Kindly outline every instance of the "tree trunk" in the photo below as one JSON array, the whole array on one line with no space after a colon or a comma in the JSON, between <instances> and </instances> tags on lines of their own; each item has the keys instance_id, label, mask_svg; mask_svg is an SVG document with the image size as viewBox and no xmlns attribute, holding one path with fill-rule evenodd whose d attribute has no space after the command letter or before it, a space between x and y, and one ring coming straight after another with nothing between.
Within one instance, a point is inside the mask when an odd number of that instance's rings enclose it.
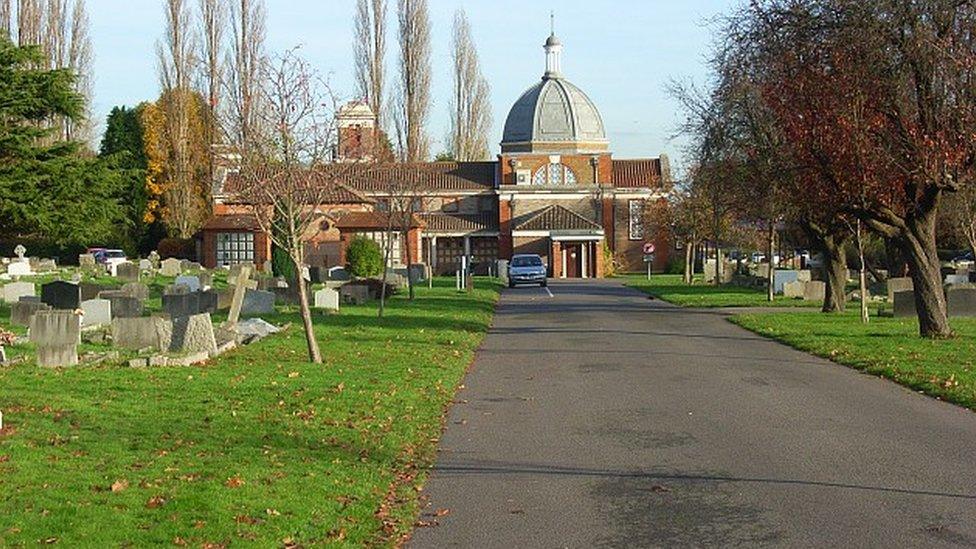
<instances>
[{"instance_id":1,"label":"tree trunk","mask_svg":"<svg viewBox=\"0 0 976 549\"><path fill-rule=\"evenodd\" d=\"M869 323L867 277L867 267L865 259L861 221L857 220L856 236L860 266L859 271L860 313L862 323L866 324Z\"/></svg>"},{"instance_id":2,"label":"tree trunk","mask_svg":"<svg viewBox=\"0 0 976 549\"><path fill-rule=\"evenodd\" d=\"M718 286L722 284L722 276L723 272L722 267L722 250L720 246L716 243L715 251L716 255L716 263L714 285Z\"/></svg>"},{"instance_id":3,"label":"tree trunk","mask_svg":"<svg viewBox=\"0 0 976 549\"><path fill-rule=\"evenodd\" d=\"M944 293L940 262L938 258L935 235L935 215L931 213L923 216L906 219L906 229L897 241L909 266L909 273L913 281L920 336L930 338L950 338L953 333L948 321L946 297Z\"/></svg>"},{"instance_id":4,"label":"tree trunk","mask_svg":"<svg viewBox=\"0 0 976 549\"><path fill-rule=\"evenodd\" d=\"M315 364L319 364L323 363L321 354L314 330L307 290L307 286L302 271L302 267L296 261L295 266L297 273L297 281L300 307L310 361Z\"/></svg>"},{"instance_id":5,"label":"tree trunk","mask_svg":"<svg viewBox=\"0 0 976 549\"><path fill-rule=\"evenodd\" d=\"M775 244L775 225L773 220L769 221L767 240L767 260L769 265L769 269L767 275L767 300L772 303L775 298L775 266L774 262Z\"/></svg>"},{"instance_id":6,"label":"tree trunk","mask_svg":"<svg viewBox=\"0 0 976 549\"><path fill-rule=\"evenodd\" d=\"M693 270L694 248L696 244L692 241L687 241L685 248L685 259L683 281L686 284L690 285L693 281Z\"/></svg>"},{"instance_id":7,"label":"tree trunk","mask_svg":"<svg viewBox=\"0 0 976 549\"><path fill-rule=\"evenodd\" d=\"M412 250L409 227L404 231L405 241L405 247L407 271L408 285L409 300L413 301L415 297L415 290L411 267L411 254Z\"/></svg>"},{"instance_id":8,"label":"tree trunk","mask_svg":"<svg viewBox=\"0 0 976 549\"><path fill-rule=\"evenodd\" d=\"M382 318L385 310L386 290L387 285L388 267L392 253L393 238L392 237L392 230L388 227L386 243L384 252L383 271L381 282L380 302L378 312L378 317Z\"/></svg>"},{"instance_id":9,"label":"tree trunk","mask_svg":"<svg viewBox=\"0 0 976 549\"><path fill-rule=\"evenodd\" d=\"M820 240L822 247L826 282L825 295L822 312L827 313L835 313L844 312L846 304L847 265L843 242L833 235L823 235Z\"/></svg>"}]
</instances>

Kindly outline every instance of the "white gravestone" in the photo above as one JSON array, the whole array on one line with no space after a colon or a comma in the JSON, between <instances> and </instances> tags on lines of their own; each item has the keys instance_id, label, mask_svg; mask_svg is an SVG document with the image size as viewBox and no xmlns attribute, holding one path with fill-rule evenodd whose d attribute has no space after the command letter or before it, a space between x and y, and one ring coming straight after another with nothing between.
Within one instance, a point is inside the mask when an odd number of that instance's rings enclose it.
<instances>
[{"instance_id":1,"label":"white gravestone","mask_svg":"<svg viewBox=\"0 0 976 549\"><path fill-rule=\"evenodd\" d=\"M328 288L324 288L314 293L314 304L315 308L324 309L332 311L338 311L340 298L339 293L335 290Z\"/></svg>"},{"instance_id":2,"label":"white gravestone","mask_svg":"<svg viewBox=\"0 0 976 549\"><path fill-rule=\"evenodd\" d=\"M94 299L81 302L81 308L83 312L83 317L81 327L83 328L107 325L111 323L112 317L111 301L106 299Z\"/></svg>"},{"instance_id":3,"label":"white gravestone","mask_svg":"<svg viewBox=\"0 0 976 549\"><path fill-rule=\"evenodd\" d=\"M34 284L29 282L14 282L6 284L2 289L3 291L3 298L6 303L14 303L19 301L21 297L30 296L34 296L36 290Z\"/></svg>"}]
</instances>

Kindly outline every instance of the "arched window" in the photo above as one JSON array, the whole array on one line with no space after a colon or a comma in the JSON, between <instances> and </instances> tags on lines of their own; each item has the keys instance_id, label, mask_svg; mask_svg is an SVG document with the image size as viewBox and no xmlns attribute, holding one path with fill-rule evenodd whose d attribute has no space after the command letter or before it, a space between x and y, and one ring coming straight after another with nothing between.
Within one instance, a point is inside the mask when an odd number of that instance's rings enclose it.
<instances>
[{"instance_id":1,"label":"arched window","mask_svg":"<svg viewBox=\"0 0 976 549\"><path fill-rule=\"evenodd\" d=\"M533 184L538 185L560 186L563 185L575 185L577 181L575 173L572 169L563 164L557 163L552 163L538 169L534 174L533 179Z\"/></svg>"}]
</instances>

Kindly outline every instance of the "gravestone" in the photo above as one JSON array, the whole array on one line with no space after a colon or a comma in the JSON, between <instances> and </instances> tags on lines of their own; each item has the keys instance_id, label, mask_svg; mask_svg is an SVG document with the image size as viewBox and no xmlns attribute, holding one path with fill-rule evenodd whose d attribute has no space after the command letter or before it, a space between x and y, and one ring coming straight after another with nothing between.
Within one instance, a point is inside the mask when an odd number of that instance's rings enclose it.
<instances>
[{"instance_id":1,"label":"gravestone","mask_svg":"<svg viewBox=\"0 0 976 549\"><path fill-rule=\"evenodd\" d=\"M349 273L345 268L340 266L336 266L328 269L328 279L330 280L347 281L351 279L351 275Z\"/></svg>"},{"instance_id":2,"label":"gravestone","mask_svg":"<svg viewBox=\"0 0 976 549\"><path fill-rule=\"evenodd\" d=\"M501 259L497 261L497 270L498 276L503 285L508 285L508 260L501 260Z\"/></svg>"},{"instance_id":3,"label":"gravestone","mask_svg":"<svg viewBox=\"0 0 976 549\"><path fill-rule=\"evenodd\" d=\"M308 279L311 283L316 284L320 284L324 283L327 279L327 271L323 267L317 266L307 266L308 272Z\"/></svg>"},{"instance_id":4,"label":"gravestone","mask_svg":"<svg viewBox=\"0 0 976 549\"><path fill-rule=\"evenodd\" d=\"M227 310L232 306L234 293L233 289L227 289L218 292L217 305L217 310Z\"/></svg>"},{"instance_id":5,"label":"gravestone","mask_svg":"<svg viewBox=\"0 0 976 549\"><path fill-rule=\"evenodd\" d=\"M950 274L945 277L944 282L945 285L954 285L958 284L969 283L969 278L968 274L964 275L954 274Z\"/></svg>"},{"instance_id":6,"label":"gravestone","mask_svg":"<svg viewBox=\"0 0 976 549\"><path fill-rule=\"evenodd\" d=\"M191 275L183 275L176 278L173 285L180 286L180 285L188 287L191 292L198 292L201 288L201 283L199 277Z\"/></svg>"},{"instance_id":7,"label":"gravestone","mask_svg":"<svg viewBox=\"0 0 976 549\"><path fill-rule=\"evenodd\" d=\"M139 269L144 272L150 272L154 270L153 264L150 260L146 259L139 259Z\"/></svg>"},{"instance_id":8,"label":"gravestone","mask_svg":"<svg viewBox=\"0 0 976 549\"><path fill-rule=\"evenodd\" d=\"M915 299L913 290L903 290L894 292L893 307L893 313L894 317L912 317L917 316Z\"/></svg>"},{"instance_id":9,"label":"gravestone","mask_svg":"<svg viewBox=\"0 0 976 549\"><path fill-rule=\"evenodd\" d=\"M199 298L199 304L198 313L215 313L219 308L219 293L215 290L209 289L198 292Z\"/></svg>"},{"instance_id":10,"label":"gravestone","mask_svg":"<svg viewBox=\"0 0 976 549\"><path fill-rule=\"evenodd\" d=\"M257 283L249 279L252 271L250 264L241 264L235 279L235 285L227 323L232 326L238 322L246 295L246 292L257 288Z\"/></svg>"},{"instance_id":11,"label":"gravestone","mask_svg":"<svg viewBox=\"0 0 976 549\"><path fill-rule=\"evenodd\" d=\"M104 291L99 294L100 299L105 299L111 301L111 314L113 318L134 318L142 316L144 311L144 306L143 301L128 294L122 291Z\"/></svg>"},{"instance_id":12,"label":"gravestone","mask_svg":"<svg viewBox=\"0 0 976 549\"><path fill-rule=\"evenodd\" d=\"M139 317L137 318L116 318L112 320L111 332L114 346L126 349L137 350L152 348L163 350L168 350L171 336L169 327L163 318L155 317Z\"/></svg>"},{"instance_id":13,"label":"gravestone","mask_svg":"<svg viewBox=\"0 0 976 549\"><path fill-rule=\"evenodd\" d=\"M248 289L246 290L240 312L240 316L257 316L267 314L273 314L275 311L275 303L276 295L274 292Z\"/></svg>"},{"instance_id":14,"label":"gravestone","mask_svg":"<svg viewBox=\"0 0 976 549\"><path fill-rule=\"evenodd\" d=\"M50 311L51 307L38 301L20 301L11 304L10 324L14 326L30 326L30 322L32 318L37 312L44 311Z\"/></svg>"},{"instance_id":15,"label":"gravestone","mask_svg":"<svg viewBox=\"0 0 976 549\"><path fill-rule=\"evenodd\" d=\"M160 268L160 256L157 251L153 250L148 254L147 258L152 266L152 270L156 270Z\"/></svg>"},{"instance_id":16,"label":"gravestone","mask_svg":"<svg viewBox=\"0 0 976 549\"><path fill-rule=\"evenodd\" d=\"M121 291L131 297L144 301L148 299L150 294L148 286L142 283L136 282L131 282L122 286Z\"/></svg>"},{"instance_id":17,"label":"gravestone","mask_svg":"<svg viewBox=\"0 0 976 549\"><path fill-rule=\"evenodd\" d=\"M807 301L822 301L825 299L826 287L826 283L822 281L812 281L804 283L804 292L803 299Z\"/></svg>"},{"instance_id":18,"label":"gravestone","mask_svg":"<svg viewBox=\"0 0 976 549\"><path fill-rule=\"evenodd\" d=\"M414 263L409 266L408 271L409 276L414 283L418 283L425 282L427 279L428 265L421 263Z\"/></svg>"},{"instance_id":19,"label":"gravestone","mask_svg":"<svg viewBox=\"0 0 976 549\"><path fill-rule=\"evenodd\" d=\"M93 299L81 302L81 308L83 312L82 324L82 328L106 325L110 324L112 320L112 301L105 299Z\"/></svg>"},{"instance_id":20,"label":"gravestone","mask_svg":"<svg viewBox=\"0 0 976 549\"><path fill-rule=\"evenodd\" d=\"M86 253L87 254L80 254L78 258L80 268L84 270L91 270L96 267L96 263L94 255Z\"/></svg>"},{"instance_id":21,"label":"gravestone","mask_svg":"<svg viewBox=\"0 0 976 549\"><path fill-rule=\"evenodd\" d=\"M39 272L47 273L57 271L58 267L56 261L53 259L46 258L38 260L35 270Z\"/></svg>"},{"instance_id":22,"label":"gravestone","mask_svg":"<svg viewBox=\"0 0 976 549\"><path fill-rule=\"evenodd\" d=\"M28 276L34 274L29 262L25 261L12 261L7 267L7 274L11 276Z\"/></svg>"},{"instance_id":23,"label":"gravestone","mask_svg":"<svg viewBox=\"0 0 976 549\"><path fill-rule=\"evenodd\" d=\"M357 305L365 304L369 298L369 287L363 284L346 284L340 288L339 292L343 303Z\"/></svg>"},{"instance_id":24,"label":"gravestone","mask_svg":"<svg viewBox=\"0 0 976 549\"><path fill-rule=\"evenodd\" d=\"M798 281L785 283L783 289L783 293L784 297L794 299L800 298L801 299L805 298L806 287L807 283L799 280Z\"/></svg>"},{"instance_id":25,"label":"gravestone","mask_svg":"<svg viewBox=\"0 0 976 549\"><path fill-rule=\"evenodd\" d=\"M30 326L30 341L36 344L37 364L42 367L56 367L69 366L78 364L77 346L80 342L80 317L72 311L58 310L37 312L32 318Z\"/></svg>"},{"instance_id":26,"label":"gravestone","mask_svg":"<svg viewBox=\"0 0 976 549\"><path fill-rule=\"evenodd\" d=\"M164 296L169 295L184 295L190 293L190 288L185 285L168 285L164 287L163 294Z\"/></svg>"},{"instance_id":27,"label":"gravestone","mask_svg":"<svg viewBox=\"0 0 976 549\"><path fill-rule=\"evenodd\" d=\"M913 280L909 277L897 277L888 279L887 284L888 298L889 302L893 302L895 293L903 291L913 291Z\"/></svg>"},{"instance_id":28,"label":"gravestone","mask_svg":"<svg viewBox=\"0 0 976 549\"><path fill-rule=\"evenodd\" d=\"M950 317L976 317L976 289L966 288L949 288L947 291L947 299L948 313Z\"/></svg>"},{"instance_id":29,"label":"gravestone","mask_svg":"<svg viewBox=\"0 0 976 549\"><path fill-rule=\"evenodd\" d=\"M81 282L78 284L81 294L81 300L85 301L97 298L99 293L105 290L105 287L91 282Z\"/></svg>"},{"instance_id":30,"label":"gravestone","mask_svg":"<svg viewBox=\"0 0 976 549\"><path fill-rule=\"evenodd\" d=\"M161 262L160 273L161 275L169 277L174 277L178 276L182 273L181 262L179 259L173 258L169 258Z\"/></svg>"},{"instance_id":31,"label":"gravestone","mask_svg":"<svg viewBox=\"0 0 976 549\"><path fill-rule=\"evenodd\" d=\"M14 282L3 285L3 298L6 303L15 303L19 301L21 297L28 296L34 296L36 291L34 283L28 282Z\"/></svg>"},{"instance_id":32,"label":"gravestone","mask_svg":"<svg viewBox=\"0 0 976 549\"><path fill-rule=\"evenodd\" d=\"M22 244L18 244L14 249L14 252L18 259L24 261L27 250Z\"/></svg>"},{"instance_id":33,"label":"gravestone","mask_svg":"<svg viewBox=\"0 0 976 549\"><path fill-rule=\"evenodd\" d=\"M797 280L803 282L812 282L812 271L808 270L798 270Z\"/></svg>"},{"instance_id":34,"label":"gravestone","mask_svg":"<svg viewBox=\"0 0 976 549\"><path fill-rule=\"evenodd\" d=\"M323 288L314 293L314 306L320 309L324 309L332 311L339 311L339 292L328 288Z\"/></svg>"},{"instance_id":35,"label":"gravestone","mask_svg":"<svg viewBox=\"0 0 976 549\"><path fill-rule=\"evenodd\" d=\"M138 282L141 272L138 265L130 262L124 262L116 265L115 269L116 277L126 282Z\"/></svg>"},{"instance_id":36,"label":"gravestone","mask_svg":"<svg viewBox=\"0 0 976 549\"><path fill-rule=\"evenodd\" d=\"M248 278L254 270L253 264L249 263L240 263L229 266L227 281L229 285L235 285L240 274L245 267L248 269Z\"/></svg>"},{"instance_id":37,"label":"gravestone","mask_svg":"<svg viewBox=\"0 0 976 549\"><path fill-rule=\"evenodd\" d=\"M200 301L198 292L192 292L184 294L179 294L163 295L162 302L163 311L171 318L184 317L199 314L200 310Z\"/></svg>"},{"instance_id":38,"label":"gravestone","mask_svg":"<svg viewBox=\"0 0 976 549\"><path fill-rule=\"evenodd\" d=\"M205 313L171 319L171 335L169 351L174 352L184 352L188 353L205 352L212 357L218 351L211 318L209 314Z\"/></svg>"},{"instance_id":39,"label":"gravestone","mask_svg":"<svg viewBox=\"0 0 976 549\"><path fill-rule=\"evenodd\" d=\"M782 294L784 289L784 285L789 282L797 282L799 279L799 272L794 270L776 270L774 274L774 292L777 294Z\"/></svg>"},{"instance_id":40,"label":"gravestone","mask_svg":"<svg viewBox=\"0 0 976 549\"><path fill-rule=\"evenodd\" d=\"M41 301L49 305L54 309L65 310L75 310L80 307L81 299L81 295L80 286L62 281L55 281L41 286Z\"/></svg>"},{"instance_id":41,"label":"gravestone","mask_svg":"<svg viewBox=\"0 0 976 549\"><path fill-rule=\"evenodd\" d=\"M214 283L213 279L214 279L213 273L208 271L204 271L198 275L198 279L202 289L208 288L212 287Z\"/></svg>"}]
</instances>

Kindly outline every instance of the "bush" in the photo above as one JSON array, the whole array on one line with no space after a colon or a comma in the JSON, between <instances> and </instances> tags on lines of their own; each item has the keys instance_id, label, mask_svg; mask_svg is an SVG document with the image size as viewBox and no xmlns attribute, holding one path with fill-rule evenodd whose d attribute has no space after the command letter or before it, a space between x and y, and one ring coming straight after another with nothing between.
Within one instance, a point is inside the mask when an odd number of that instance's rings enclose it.
<instances>
[{"instance_id":1,"label":"bush","mask_svg":"<svg viewBox=\"0 0 976 549\"><path fill-rule=\"evenodd\" d=\"M679 250L680 254L671 255L667 267L667 274L676 275L683 275L684 273L685 263L684 250Z\"/></svg>"},{"instance_id":2,"label":"bush","mask_svg":"<svg viewBox=\"0 0 976 549\"><path fill-rule=\"evenodd\" d=\"M380 246L375 241L363 236L356 236L349 244L346 251L347 263L347 268L351 275L361 278L379 276L383 271L383 256Z\"/></svg>"},{"instance_id":3,"label":"bush","mask_svg":"<svg viewBox=\"0 0 976 549\"><path fill-rule=\"evenodd\" d=\"M196 260L196 241L192 239L165 238L159 241L157 251L161 259L173 258L191 260Z\"/></svg>"},{"instance_id":4,"label":"bush","mask_svg":"<svg viewBox=\"0 0 976 549\"><path fill-rule=\"evenodd\" d=\"M288 253L283 249L276 245L272 247L272 270L274 275L282 277L289 281L296 280L294 263Z\"/></svg>"}]
</instances>

